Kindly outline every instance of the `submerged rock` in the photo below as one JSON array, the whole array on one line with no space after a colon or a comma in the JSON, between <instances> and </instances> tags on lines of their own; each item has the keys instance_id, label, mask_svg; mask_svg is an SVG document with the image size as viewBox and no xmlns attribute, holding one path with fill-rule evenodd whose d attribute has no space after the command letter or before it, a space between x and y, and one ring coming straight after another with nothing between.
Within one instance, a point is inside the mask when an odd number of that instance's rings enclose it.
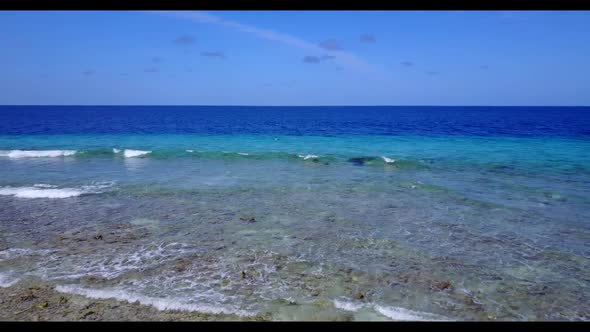
<instances>
[{"instance_id":1,"label":"submerged rock","mask_svg":"<svg viewBox=\"0 0 590 332\"><path fill-rule=\"evenodd\" d=\"M356 292L353 296L354 299L361 300L365 298L365 295L361 292Z\"/></svg>"},{"instance_id":2,"label":"submerged rock","mask_svg":"<svg viewBox=\"0 0 590 332\"><path fill-rule=\"evenodd\" d=\"M175 271L180 273L185 271L190 267L191 263L191 262L189 259L185 258L180 258L176 260L176 262L174 268Z\"/></svg>"},{"instance_id":3,"label":"submerged rock","mask_svg":"<svg viewBox=\"0 0 590 332\"><path fill-rule=\"evenodd\" d=\"M447 289L451 289L452 287L452 283L449 281L441 281L431 285L431 289L441 291Z\"/></svg>"},{"instance_id":4,"label":"submerged rock","mask_svg":"<svg viewBox=\"0 0 590 332\"><path fill-rule=\"evenodd\" d=\"M241 221L245 221L249 223L253 223L257 221L256 220L255 217L251 217L249 218L245 217L241 217L240 219Z\"/></svg>"}]
</instances>

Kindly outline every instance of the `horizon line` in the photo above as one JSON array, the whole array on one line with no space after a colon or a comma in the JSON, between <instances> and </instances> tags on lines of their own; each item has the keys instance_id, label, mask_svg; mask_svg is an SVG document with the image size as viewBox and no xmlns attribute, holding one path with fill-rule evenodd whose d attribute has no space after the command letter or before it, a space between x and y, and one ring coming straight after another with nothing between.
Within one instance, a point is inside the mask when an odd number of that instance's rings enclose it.
<instances>
[{"instance_id":1,"label":"horizon line","mask_svg":"<svg viewBox=\"0 0 590 332\"><path fill-rule=\"evenodd\" d=\"M314 107L558 107L581 108L590 107L590 105L400 105L320 105L247 105L225 104L153 104L0 104L0 107L16 107L45 106L86 107L133 107L137 106L158 107L291 107L295 108Z\"/></svg>"}]
</instances>

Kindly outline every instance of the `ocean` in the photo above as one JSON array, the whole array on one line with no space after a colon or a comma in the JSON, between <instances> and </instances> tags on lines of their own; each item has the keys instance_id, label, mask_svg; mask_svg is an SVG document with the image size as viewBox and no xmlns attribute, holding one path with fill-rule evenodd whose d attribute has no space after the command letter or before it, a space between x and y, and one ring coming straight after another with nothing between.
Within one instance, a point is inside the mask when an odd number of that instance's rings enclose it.
<instances>
[{"instance_id":1,"label":"ocean","mask_svg":"<svg viewBox=\"0 0 590 332\"><path fill-rule=\"evenodd\" d=\"M92 297L136 301L159 308L246 316L263 314L275 320L590 320L590 107L282 107L188 106L0 106L0 287L8 287L26 278L38 278L56 285L56 290Z\"/></svg>"}]
</instances>

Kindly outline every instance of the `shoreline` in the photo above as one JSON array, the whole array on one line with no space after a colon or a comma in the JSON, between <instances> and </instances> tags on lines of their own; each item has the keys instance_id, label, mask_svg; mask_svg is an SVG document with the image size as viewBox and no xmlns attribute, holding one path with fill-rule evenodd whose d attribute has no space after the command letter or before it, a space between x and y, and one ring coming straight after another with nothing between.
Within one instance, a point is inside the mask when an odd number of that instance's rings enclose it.
<instances>
[{"instance_id":1,"label":"shoreline","mask_svg":"<svg viewBox=\"0 0 590 332\"><path fill-rule=\"evenodd\" d=\"M270 317L261 314L249 317L225 314L211 314L187 311L173 310L159 310L150 305L141 304L137 301L132 303L124 300L108 299L96 299L74 294L60 292L55 289L55 285L39 280L21 280L16 283L7 287L0 287L0 321L271 321Z\"/></svg>"}]
</instances>

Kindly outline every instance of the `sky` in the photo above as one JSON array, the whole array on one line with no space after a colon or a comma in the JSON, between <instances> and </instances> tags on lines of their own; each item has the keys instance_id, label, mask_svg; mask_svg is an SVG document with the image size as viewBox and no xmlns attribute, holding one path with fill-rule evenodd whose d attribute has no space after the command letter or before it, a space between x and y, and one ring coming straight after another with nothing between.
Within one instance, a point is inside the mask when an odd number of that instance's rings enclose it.
<instances>
[{"instance_id":1,"label":"sky","mask_svg":"<svg viewBox=\"0 0 590 332\"><path fill-rule=\"evenodd\" d=\"M237 11L0 11L0 104L9 105L270 105L302 106L309 105L457 105L590 106L590 11Z\"/></svg>"}]
</instances>

